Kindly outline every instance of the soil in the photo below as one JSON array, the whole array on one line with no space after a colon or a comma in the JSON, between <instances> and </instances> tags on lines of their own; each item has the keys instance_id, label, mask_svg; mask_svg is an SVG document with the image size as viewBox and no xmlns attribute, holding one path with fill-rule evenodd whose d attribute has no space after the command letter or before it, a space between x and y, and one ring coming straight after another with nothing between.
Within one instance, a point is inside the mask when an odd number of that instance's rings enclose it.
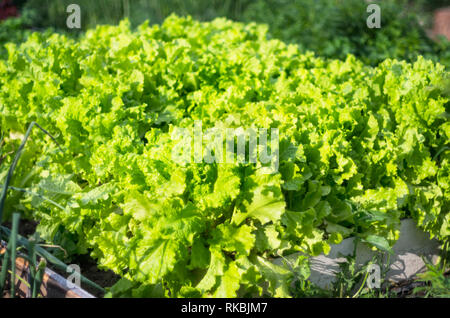
<instances>
[{"instance_id":1,"label":"soil","mask_svg":"<svg viewBox=\"0 0 450 318\"><path fill-rule=\"evenodd\" d=\"M97 262L88 255L79 255L74 257L72 261L73 264L78 264L80 267L82 275L103 288L110 287L116 283L120 278L120 276L109 270L105 271L98 268ZM81 283L81 288L90 293L96 297L101 298L105 295L101 291L82 282ZM48 267L65 278L68 274L56 268L49 264Z\"/></svg>"},{"instance_id":2,"label":"soil","mask_svg":"<svg viewBox=\"0 0 450 318\"><path fill-rule=\"evenodd\" d=\"M33 220L23 219L20 220L18 231L19 229L19 234L24 237L27 237L33 234L35 231L38 224L39 223ZM3 224L10 229L11 227L11 222L4 222Z\"/></svg>"}]
</instances>

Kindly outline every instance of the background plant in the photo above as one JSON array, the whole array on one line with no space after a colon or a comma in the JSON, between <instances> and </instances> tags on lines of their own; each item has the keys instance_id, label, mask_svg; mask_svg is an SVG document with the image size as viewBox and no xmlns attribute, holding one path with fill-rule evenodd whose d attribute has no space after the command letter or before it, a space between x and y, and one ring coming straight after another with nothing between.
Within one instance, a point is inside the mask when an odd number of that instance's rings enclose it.
<instances>
[{"instance_id":1,"label":"background plant","mask_svg":"<svg viewBox=\"0 0 450 318\"><path fill-rule=\"evenodd\" d=\"M439 44L428 38L424 27L430 28L430 11L446 3L438 1L416 1L398 0L373 2L380 4L382 11L382 29L369 29L366 25L368 2L363 0L262 0L255 1L245 0L166 0L162 1L146 0L103 0L93 1L81 0L77 2L82 7L83 25L84 31L99 24L116 24L124 18L128 18L135 27L148 19L152 23L162 23L172 12L182 16L190 15L197 20L208 21L218 17L226 17L237 21L267 23L271 35L286 42L298 44L302 51L311 50L320 56L343 59L349 54L353 54L368 64L375 65L387 58L393 58L414 61L421 55L445 65L450 65L450 43L442 38ZM24 5L23 10L34 13L32 21L33 26L41 28L52 27L66 32L66 7L70 4L70 0L53 1L29 0Z\"/></svg>"}]
</instances>

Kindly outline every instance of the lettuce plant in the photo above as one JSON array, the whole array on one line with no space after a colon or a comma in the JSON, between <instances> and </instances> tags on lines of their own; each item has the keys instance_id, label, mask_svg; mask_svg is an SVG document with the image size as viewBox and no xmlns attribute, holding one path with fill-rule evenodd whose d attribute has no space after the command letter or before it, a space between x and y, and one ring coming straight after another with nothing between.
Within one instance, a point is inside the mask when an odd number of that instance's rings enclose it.
<instances>
[{"instance_id":1,"label":"lettuce plant","mask_svg":"<svg viewBox=\"0 0 450 318\"><path fill-rule=\"evenodd\" d=\"M353 234L380 250L388 250L398 237L401 217L413 217L419 226L441 240L447 240L450 232L449 205L449 100L443 83L448 74L442 65L420 57L413 63L388 59L376 67L368 66L350 54L343 60L325 60L300 51L297 46L267 38L267 27L253 23L245 24L222 19L206 22L171 16L161 25L143 24L134 30L125 19L119 26L99 26L75 40L59 34L45 35L34 33L22 45L7 44L8 57L0 61L0 124L5 136L4 154L15 150L29 122L36 121L57 139L62 151L45 137L31 139L16 170L12 186L24 188L41 196L18 193L11 196L4 211L19 210L38 220L41 236L73 253L90 253L103 269L110 269L124 277L112 289L113 295L184 297L189 296L224 297L268 295L278 297L290 297L295 268L305 268L300 263L293 267L272 264L272 258L299 252L309 255L328 253L332 245ZM172 135L176 128L190 128L199 120L205 128L277 128L279 132L279 168L277 173L265 174L260 163L221 164L204 162L184 164L172 160L172 151L177 142ZM7 155L0 169L0 178L4 179L11 157Z\"/></svg>"}]
</instances>

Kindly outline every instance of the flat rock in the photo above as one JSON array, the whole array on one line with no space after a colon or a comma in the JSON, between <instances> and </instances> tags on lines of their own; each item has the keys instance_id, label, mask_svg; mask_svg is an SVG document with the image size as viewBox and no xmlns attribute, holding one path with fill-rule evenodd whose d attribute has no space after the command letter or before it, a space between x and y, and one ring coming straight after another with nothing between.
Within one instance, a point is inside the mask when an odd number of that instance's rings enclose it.
<instances>
[{"instance_id":1,"label":"flat rock","mask_svg":"<svg viewBox=\"0 0 450 318\"><path fill-rule=\"evenodd\" d=\"M423 258L435 264L437 263L440 252L440 242L434 239L430 239L430 235L417 228L415 222L411 219L406 219L401 221L400 236L393 248L394 255L388 256L387 252L381 256L386 267L389 263L389 268L380 268L383 273L386 269L385 279L392 282L398 282L414 278L417 274L427 270ZM377 252L371 250L369 246L358 241L355 251L355 237L344 239L339 245L332 245L329 255L320 255L316 257L312 257L310 261L311 274L309 280L316 285L325 289L331 289L336 278L336 273L340 271L339 263L346 262L345 256L353 255L356 250L356 262L357 266L362 266L372 260ZM280 265L283 263L282 259L277 259L273 262ZM286 257L289 259L293 259L297 257L298 253Z\"/></svg>"}]
</instances>

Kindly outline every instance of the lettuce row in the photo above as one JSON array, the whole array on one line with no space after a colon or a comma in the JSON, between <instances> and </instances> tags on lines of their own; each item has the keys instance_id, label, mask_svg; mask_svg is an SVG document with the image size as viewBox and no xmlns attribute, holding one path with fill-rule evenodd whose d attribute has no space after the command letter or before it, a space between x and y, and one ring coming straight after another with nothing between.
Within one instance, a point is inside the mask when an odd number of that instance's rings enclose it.
<instances>
[{"instance_id":1,"label":"lettuce row","mask_svg":"<svg viewBox=\"0 0 450 318\"><path fill-rule=\"evenodd\" d=\"M8 58L0 61L0 124L6 138L4 153L14 149L29 122L36 121L54 135L62 147L61 151L46 139L33 139L17 169L13 185L31 190L58 203L64 210L27 194L14 194L8 202L10 209L19 210L40 221L39 232L48 240L62 245L72 253L91 253L103 269L110 269L124 277L111 289L114 295L184 297L228 297L252 295L289 296L296 268L302 268L305 258L288 267L272 264L271 259L298 251L311 255L329 252L331 246L351 234L386 250L398 237L401 217L413 217L422 228L438 239L447 240L450 232L449 205L449 146L448 99L443 82L448 75L443 66L420 57L413 64L388 59L376 67L367 66L349 54L345 61L319 59L311 53L302 54L296 46L268 39L265 26L232 22L223 18L204 23L171 15L161 26L144 24L133 30L125 19L119 26L100 26L75 41L57 33L50 36L34 33L21 45L7 44ZM176 127L190 128L200 119L204 129L214 127L279 128L279 172L271 175L261 173L261 164L179 164L172 160L171 153L176 144L173 134ZM6 157L0 168L0 177L4 177L10 157Z\"/></svg>"}]
</instances>

